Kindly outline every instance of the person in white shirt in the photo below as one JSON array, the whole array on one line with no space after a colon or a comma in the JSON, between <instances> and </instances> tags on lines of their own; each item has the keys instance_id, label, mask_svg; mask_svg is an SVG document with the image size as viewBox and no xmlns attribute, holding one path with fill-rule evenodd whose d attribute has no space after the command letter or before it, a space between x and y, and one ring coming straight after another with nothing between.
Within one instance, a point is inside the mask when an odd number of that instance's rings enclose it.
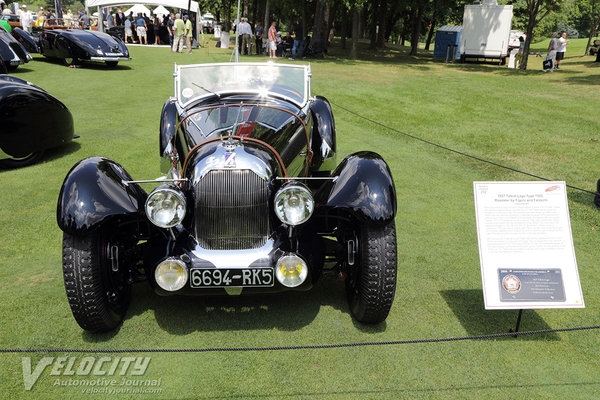
<instances>
[{"instance_id":1,"label":"person in white shirt","mask_svg":"<svg viewBox=\"0 0 600 400\"><path fill-rule=\"evenodd\" d=\"M8 8L6 4L2 3L2 9L3 7L2 14L3 15L9 15L11 14L11 10Z\"/></svg>"},{"instance_id":2,"label":"person in white shirt","mask_svg":"<svg viewBox=\"0 0 600 400\"><path fill-rule=\"evenodd\" d=\"M251 38L253 34L252 29L249 23L247 18L243 17L239 25L238 24L239 33L242 37L242 46L241 53L249 55L251 53L250 48L251 50Z\"/></svg>"},{"instance_id":3,"label":"person in white shirt","mask_svg":"<svg viewBox=\"0 0 600 400\"><path fill-rule=\"evenodd\" d=\"M558 40L558 46L556 54L556 64L555 69L559 69L559 65L561 60L564 59L564 55L566 51L566 47L569 43L569 40L566 39L567 35L567 33L563 31L561 34L561 36Z\"/></svg>"},{"instance_id":4,"label":"person in white shirt","mask_svg":"<svg viewBox=\"0 0 600 400\"><path fill-rule=\"evenodd\" d=\"M25 30L30 33L32 32L33 17L32 16L31 12L27 10L27 6L23 4L22 9L22 10L20 14L20 21L23 28Z\"/></svg>"}]
</instances>

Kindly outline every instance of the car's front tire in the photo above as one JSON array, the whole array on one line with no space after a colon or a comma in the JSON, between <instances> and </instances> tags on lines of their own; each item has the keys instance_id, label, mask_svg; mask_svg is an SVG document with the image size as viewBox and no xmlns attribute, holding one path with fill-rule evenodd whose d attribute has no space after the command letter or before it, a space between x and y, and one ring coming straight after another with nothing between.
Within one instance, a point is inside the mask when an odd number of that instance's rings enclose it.
<instances>
[{"instance_id":1,"label":"car's front tire","mask_svg":"<svg viewBox=\"0 0 600 400\"><path fill-rule=\"evenodd\" d=\"M99 230L83 235L73 235L65 232L63 236L63 273L66 292L74 318L81 328L91 332L105 332L116 328L122 321L127 310L131 292L130 285L122 271L112 272L112 260L108 257L109 248L116 246L121 249L116 243L108 241L108 236L105 231ZM121 270L125 266L120 265Z\"/></svg>"},{"instance_id":2,"label":"car's front tire","mask_svg":"<svg viewBox=\"0 0 600 400\"><path fill-rule=\"evenodd\" d=\"M394 299L395 293L397 269L396 234L394 221L383 226L371 226L363 225L358 233L358 251L355 265L351 267L346 282L346 288L350 310L355 319L362 323L376 324L384 321L387 317Z\"/></svg>"},{"instance_id":3,"label":"car's front tire","mask_svg":"<svg viewBox=\"0 0 600 400\"><path fill-rule=\"evenodd\" d=\"M0 168L4 168L9 169L19 168L31 165L37 162L41 157L43 153L42 151L37 151L39 152L34 152L27 155L23 157L16 157L5 159L0 160Z\"/></svg>"}]
</instances>

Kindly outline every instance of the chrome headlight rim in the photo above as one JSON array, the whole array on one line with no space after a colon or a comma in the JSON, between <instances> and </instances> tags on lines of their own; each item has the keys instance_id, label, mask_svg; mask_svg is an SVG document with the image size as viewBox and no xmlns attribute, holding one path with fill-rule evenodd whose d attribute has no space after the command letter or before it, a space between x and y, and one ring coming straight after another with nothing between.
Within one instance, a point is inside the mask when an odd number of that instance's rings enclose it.
<instances>
[{"instance_id":1,"label":"chrome headlight rim","mask_svg":"<svg viewBox=\"0 0 600 400\"><path fill-rule=\"evenodd\" d=\"M156 226L162 228L171 228L181 223L185 217L187 210L187 202L184 194L177 187L170 185L161 185L153 190L148 196L145 203L144 209L148 220ZM156 220L152 216L153 214L150 208L151 207L150 202L152 201L153 197L165 192L175 196L175 197L183 207L183 212L177 219L174 223L163 224Z\"/></svg>"},{"instance_id":2,"label":"chrome headlight rim","mask_svg":"<svg viewBox=\"0 0 600 400\"><path fill-rule=\"evenodd\" d=\"M186 264L182 261L173 257L169 257L158 264L154 272L154 276L156 284L162 289L166 291L173 292L180 290L185 287L188 281L189 277L189 272ZM166 278L163 276L167 273L163 270L166 268L171 268L172 270L174 266L178 266L181 272L180 279L179 278L170 286L167 285Z\"/></svg>"},{"instance_id":3,"label":"chrome headlight rim","mask_svg":"<svg viewBox=\"0 0 600 400\"><path fill-rule=\"evenodd\" d=\"M314 211L314 199L311 192L307 187L300 183L296 182L290 182L283 185L276 193L274 197L274 204L273 204L275 213L280 221L285 224L293 226L297 226L302 224L308 221L312 215ZM292 190L297 190L305 196L305 198L310 200L309 204L310 204L308 212L300 219L296 221L291 221L285 218L285 215L281 215L280 211L278 209L278 199L287 192L294 191Z\"/></svg>"}]
</instances>

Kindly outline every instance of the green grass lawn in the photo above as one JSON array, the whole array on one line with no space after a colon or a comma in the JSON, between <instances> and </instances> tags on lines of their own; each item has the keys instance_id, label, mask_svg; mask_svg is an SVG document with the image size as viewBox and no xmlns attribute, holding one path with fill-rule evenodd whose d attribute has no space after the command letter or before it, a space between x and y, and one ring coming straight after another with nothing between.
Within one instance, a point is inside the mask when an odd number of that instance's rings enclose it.
<instances>
[{"instance_id":1,"label":"green grass lawn","mask_svg":"<svg viewBox=\"0 0 600 400\"><path fill-rule=\"evenodd\" d=\"M398 194L398 280L395 303L385 324L364 327L350 318L341 281L322 281L310 292L261 297L205 298L156 297L144 283L134 289L132 303L122 327L113 333L94 335L83 332L74 321L66 299L61 272L61 233L55 220L56 202L62 181L73 164L87 156L102 155L120 162L136 180L159 177L158 146L159 117L163 102L173 93L173 63L228 62L231 51L216 49L213 44L190 55L172 53L166 48L131 47L132 60L114 70L91 66L73 69L37 57L14 74L43 87L70 107L80 139L66 148L49 152L41 163L24 169L0 172L0 348L68 348L95 349L239 347L304 345L447 337L505 332L515 324L517 311L484 311L473 200L472 181L529 179L521 175L471 160L385 130L334 107L340 157L359 150L373 150L383 155L392 169ZM600 150L600 64L580 54L578 41L573 41L559 72L541 73L541 58L530 57L528 72L481 64L445 64L432 60L430 52L421 51L418 57L407 57L407 48L393 46L382 52L363 51L360 60L349 60L337 41L326 59L311 60L313 93L407 133L545 177L592 190L600 174L597 157ZM594 399L600 396L599 336L596 330L493 340L321 350L179 354L153 354L144 379L160 379L160 395L145 394L145 398L194 399L276 399L519 398ZM569 190L569 203L574 243L586 306L585 310L525 310L521 330L599 325L600 281L597 264L600 215L588 194ZM48 368L30 392L23 389L22 354L0 354L0 399L84 398L80 387L58 387ZM242 61L266 61L265 57L241 57ZM33 366L46 354L32 355ZM134 395L121 394L107 397L130 398Z\"/></svg>"}]
</instances>

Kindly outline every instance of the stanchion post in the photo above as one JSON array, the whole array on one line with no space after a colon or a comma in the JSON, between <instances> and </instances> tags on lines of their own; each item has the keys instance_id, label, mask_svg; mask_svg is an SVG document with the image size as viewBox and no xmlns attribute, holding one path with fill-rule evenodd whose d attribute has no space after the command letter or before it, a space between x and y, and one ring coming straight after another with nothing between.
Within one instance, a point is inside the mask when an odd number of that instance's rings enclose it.
<instances>
[{"instance_id":1,"label":"stanchion post","mask_svg":"<svg viewBox=\"0 0 600 400\"><path fill-rule=\"evenodd\" d=\"M522 317L523 309L520 309L518 315L516 325L514 331L512 328L508 330L511 333L515 332L515 333L519 331L521 321ZM514 339L515 338L519 335L513 335Z\"/></svg>"}]
</instances>

